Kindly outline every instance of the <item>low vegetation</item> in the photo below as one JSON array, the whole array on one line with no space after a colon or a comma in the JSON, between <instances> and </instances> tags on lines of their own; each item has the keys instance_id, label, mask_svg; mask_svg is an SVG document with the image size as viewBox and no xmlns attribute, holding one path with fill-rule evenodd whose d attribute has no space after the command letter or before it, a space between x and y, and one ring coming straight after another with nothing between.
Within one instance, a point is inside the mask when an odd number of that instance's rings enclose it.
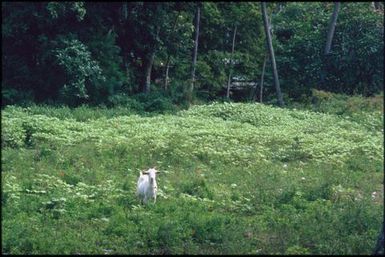
<instances>
[{"instance_id":1,"label":"low vegetation","mask_svg":"<svg viewBox=\"0 0 385 257\"><path fill-rule=\"evenodd\" d=\"M316 95L312 104L283 109L255 103L215 103L197 106L172 114L144 115L129 108L92 108L83 106L75 109L34 106L26 108L7 106L2 112L2 252L10 254L339 254L370 254L374 247L383 216L383 119L380 105L376 104L357 112L340 111L342 107L354 100L344 101L345 105L331 104L338 96L330 95L329 106ZM140 205L135 193L139 171L153 166L162 172L157 176L158 196L156 204Z\"/></svg>"}]
</instances>

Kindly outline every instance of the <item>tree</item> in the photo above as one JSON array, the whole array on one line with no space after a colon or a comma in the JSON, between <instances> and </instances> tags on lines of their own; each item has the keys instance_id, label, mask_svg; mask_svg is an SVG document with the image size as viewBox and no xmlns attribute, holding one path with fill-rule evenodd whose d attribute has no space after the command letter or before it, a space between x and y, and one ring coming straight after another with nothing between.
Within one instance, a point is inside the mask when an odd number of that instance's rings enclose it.
<instances>
[{"instance_id":1,"label":"tree","mask_svg":"<svg viewBox=\"0 0 385 257\"><path fill-rule=\"evenodd\" d=\"M119 25L119 38L118 42L122 49L122 54L124 58L125 69L129 69L135 74L133 84L139 85L136 91L146 94L150 91L153 67L155 58L164 39L161 36L161 32L168 23L165 19L168 14L169 4L167 3L163 4L158 2L133 2L127 4L123 3L119 3L120 7L119 9L120 13L121 21Z\"/></svg>"},{"instance_id":2,"label":"tree","mask_svg":"<svg viewBox=\"0 0 385 257\"><path fill-rule=\"evenodd\" d=\"M266 8L266 4L265 2L261 2L262 11L262 15L263 19L266 38L268 50L269 50L270 58L272 64L272 68L274 77L274 82L279 106L284 106L284 103L280 87L277 68L275 60L274 52L270 30L270 26L268 20Z\"/></svg>"},{"instance_id":3,"label":"tree","mask_svg":"<svg viewBox=\"0 0 385 257\"><path fill-rule=\"evenodd\" d=\"M227 87L226 98L229 99L230 99L230 88L231 80L233 65L233 59L235 43L235 39L237 30L237 25L234 25L233 39L232 42L232 48L230 60L229 66L230 64L230 69L228 78Z\"/></svg>"},{"instance_id":4,"label":"tree","mask_svg":"<svg viewBox=\"0 0 385 257\"><path fill-rule=\"evenodd\" d=\"M160 41L159 36L160 31L161 27L161 22L164 15L164 11L160 3L148 3L144 2L144 11L148 11L149 17L145 21L145 28L147 32L147 35L150 39L144 52L143 56L143 66L142 66L144 74L144 79L142 82L142 93L150 93L151 77L152 69L156 52L158 49Z\"/></svg>"},{"instance_id":5,"label":"tree","mask_svg":"<svg viewBox=\"0 0 385 257\"><path fill-rule=\"evenodd\" d=\"M188 103L191 104L193 91L194 87L195 79L195 74L197 58L198 47L199 37L200 17L200 4L198 3L196 8L195 25L195 35L194 46L193 57L191 73L191 81L189 89L187 93L187 95Z\"/></svg>"},{"instance_id":6,"label":"tree","mask_svg":"<svg viewBox=\"0 0 385 257\"><path fill-rule=\"evenodd\" d=\"M264 102L277 95L277 81L280 89L291 99L298 100L310 95L312 87L337 93L372 95L383 91L383 2L361 3L274 3L266 5L269 15L266 24L270 30L273 22L269 18L274 18L274 32L269 36L264 31L263 11L260 4L255 2L203 2L198 6L192 2L115 2L111 3L75 2L39 2L31 3L3 2L2 7L2 47L2 80L3 104L25 104L29 102L69 104L74 101L89 104L110 104L115 97L122 100L135 94L148 92L164 78L162 86L175 103L192 102L192 92L201 99L214 100L223 96L230 96L230 86L233 78L240 78L245 81L258 81L259 88L254 90L254 97L258 98L258 90L262 89ZM265 67L273 60L264 55L270 56L269 38L274 49L276 73ZM248 98L251 87L232 95L234 101ZM267 87L270 76L276 87ZM196 57L199 43L199 58ZM338 18L338 28L335 22Z\"/></svg>"},{"instance_id":7,"label":"tree","mask_svg":"<svg viewBox=\"0 0 385 257\"><path fill-rule=\"evenodd\" d=\"M183 4L175 3L169 11L163 24L161 33L162 43L157 55L155 62L155 78L163 79L163 87L167 94L179 102L186 100L186 96L182 97L183 91L185 94L187 88L185 82L191 75L191 62L192 50L194 46L194 42L191 35L194 35L194 27L193 25L196 8L195 3Z\"/></svg>"},{"instance_id":8,"label":"tree","mask_svg":"<svg viewBox=\"0 0 385 257\"><path fill-rule=\"evenodd\" d=\"M169 76L170 60L171 56L170 52L167 53L167 58L165 66L164 83L164 90L168 90ZM180 11L178 11L175 17L175 20L173 24L172 29L171 31L175 31L177 24ZM169 40L166 42L171 43Z\"/></svg>"},{"instance_id":9,"label":"tree","mask_svg":"<svg viewBox=\"0 0 385 257\"><path fill-rule=\"evenodd\" d=\"M330 51L335 29L337 22L338 15L340 8L340 2L336 2L334 5L334 9L331 17L330 20L327 38L325 47L324 52L325 55L329 54Z\"/></svg>"},{"instance_id":10,"label":"tree","mask_svg":"<svg viewBox=\"0 0 385 257\"><path fill-rule=\"evenodd\" d=\"M144 64L145 62L144 68L144 72L145 72L144 76L145 78L143 88L143 92L146 93L150 92L151 76L152 69L156 51L157 49L157 44L154 44L152 47L151 51L145 55L145 57ZM156 34L155 37L157 41L158 39L160 30L160 26L158 26L156 30Z\"/></svg>"},{"instance_id":11,"label":"tree","mask_svg":"<svg viewBox=\"0 0 385 257\"><path fill-rule=\"evenodd\" d=\"M324 55L320 76L320 85L323 86L325 82L326 72L325 68L328 64L329 60L328 55L330 54L331 46L337 21L337 19L340 7L340 3L335 1L334 5L334 9L332 14L330 18L328 32L326 40L326 42L324 50Z\"/></svg>"},{"instance_id":12,"label":"tree","mask_svg":"<svg viewBox=\"0 0 385 257\"><path fill-rule=\"evenodd\" d=\"M159 59L162 69L163 86L165 90L167 90L170 82L170 69L173 65L175 61L180 61L185 58L184 54L186 49L188 49L191 55L191 41L192 23L190 17L190 10L192 4L180 3L174 3L174 6L170 7L170 8L164 22L166 24L163 28L162 32L164 40L163 41L162 48L160 51Z\"/></svg>"},{"instance_id":13,"label":"tree","mask_svg":"<svg viewBox=\"0 0 385 257\"><path fill-rule=\"evenodd\" d=\"M264 59L261 76L260 85L260 95L259 93L260 103L264 102L263 101L263 91L264 79L266 63L267 62L269 58L267 53L264 57ZM272 29L271 25L272 23L272 17L270 17L269 25L270 23L269 30L271 37L272 35ZM282 6L279 2L277 6L278 12L282 11ZM257 93L255 93L255 99L253 100L256 100Z\"/></svg>"},{"instance_id":14,"label":"tree","mask_svg":"<svg viewBox=\"0 0 385 257\"><path fill-rule=\"evenodd\" d=\"M324 53L328 28L335 3L304 3L294 2L287 4L279 14L274 16L274 39L278 69L281 77L285 79L280 81L282 88L292 100L299 100L311 95L311 88L346 94L362 94L366 96L370 96L381 92L383 87L383 49L383 27L383 13L378 11L374 12L368 3L341 3L337 24L334 34L330 53L326 57ZM285 91L285 87L291 89Z\"/></svg>"}]
</instances>

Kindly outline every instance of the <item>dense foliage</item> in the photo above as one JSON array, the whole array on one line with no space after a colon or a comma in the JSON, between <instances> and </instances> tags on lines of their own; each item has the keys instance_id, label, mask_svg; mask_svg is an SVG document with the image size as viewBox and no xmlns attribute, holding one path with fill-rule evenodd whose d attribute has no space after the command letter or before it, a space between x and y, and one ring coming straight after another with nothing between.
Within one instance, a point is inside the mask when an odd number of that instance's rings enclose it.
<instances>
[{"instance_id":1,"label":"dense foliage","mask_svg":"<svg viewBox=\"0 0 385 257\"><path fill-rule=\"evenodd\" d=\"M327 28L333 6L323 3L304 4L293 3L287 5L275 18L276 37L279 42L277 56L279 69L283 82L283 90L293 98L299 97L301 93L308 93L310 89L315 88L339 93L371 95L382 90L383 86L383 58L384 52L383 39L383 14L376 13L370 10L370 5L361 3L343 3L338 20L331 53L327 57L323 55L324 42L326 41ZM320 76L324 76L325 82L321 83Z\"/></svg>"},{"instance_id":2,"label":"dense foliage","mask_svg":"<svg viewBox=\"0 0 385 257\"><path fill-rule=\"evenodd\" d=\"M316 91L311 108L320 112L315 112L304 106L299 106L302 110L284 109L258 104L220 104L202 105L171 115L138 115L142 110L80 107L74 109L33 106L26 108L9 106L2 110L2 252L13 254L269 254L371 254L383 216L383 132L382 97L370 99L352 98ZM140 170L155 165L164 173L158 176L159 197L156 205L140 206L135 195L136 180ZM357 104L363 107L359 112L353 110Z\"/></svg>"},{"instance_id":3,"label":"dense foliage","mask_svg":"<svg viewBox=\"0 0 385 257\"><path fill-rule=\"evenodd\" d=\"M202 10L198 54L196 96L204 100L213 100L222 98L231 68L233 80L259 81L266 51L260 6L258 2L209 2L197 3L175 2L132 2L128 3L78 2L2 2L2 94L3 106L9 104L27 104L31 102L58 103L74 106L86 103L112 105L127 103L127 98L142 92L147 72L151 66L151 89L161 93L173 103L181 105L185 100L184 94L190 78L194 28L194 14L198 3ZM276 52L278 70L285 97L300 99L314 88L351 94L371 95L380 92L383 84L383 9L373 9L370 3L343 3L340 13L330 55L325 56L321 53L325 43L329 18L333 7L332 3L288 3L268 3L268 9L272 24L273 42ZM268 64L265 82L264 99L271 100L275 98L270 69ZM230 98L246 100L254 94L255 88L248 87L241 95L235 92ZM233 34L236 27L234 60L230 63ZM169 79L165 83L166 73Z\"/></svg>"}]
</instances>

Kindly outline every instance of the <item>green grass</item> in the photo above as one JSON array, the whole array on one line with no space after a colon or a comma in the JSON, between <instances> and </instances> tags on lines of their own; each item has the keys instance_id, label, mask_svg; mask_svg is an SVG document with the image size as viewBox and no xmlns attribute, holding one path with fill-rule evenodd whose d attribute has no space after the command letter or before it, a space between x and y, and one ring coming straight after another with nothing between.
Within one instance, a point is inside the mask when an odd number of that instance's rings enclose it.
<instances>
[{"instance_id":1,"label":"green grass","mask_svg":"<svg viewBox=\"0 0 385 257\"><path fill-rule=\"evenodd\" d=\"M2 252L10 254L214 254L370 254L373 250L383 216L383 127L379 125L382 118L369 111L360 113L361 118L369 121L364 123L339 114L283 109L257 104L215 104L195 106L189 110L170 115L141 116L115 109L103 110L85 107L78 110L35 106L30 108L7 107L2 112ZM139 171L153 166L164 172L157 177L159 192L157 203L141 207L134 193Z\"/></svg>"}]
</instances>

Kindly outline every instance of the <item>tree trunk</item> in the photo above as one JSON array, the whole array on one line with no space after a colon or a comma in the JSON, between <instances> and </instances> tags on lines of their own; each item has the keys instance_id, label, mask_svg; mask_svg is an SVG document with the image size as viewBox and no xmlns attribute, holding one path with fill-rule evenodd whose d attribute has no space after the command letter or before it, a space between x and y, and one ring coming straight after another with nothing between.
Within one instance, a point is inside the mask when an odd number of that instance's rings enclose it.
<instances>
[{"instance_id":1,"label":"tree trunk","mask_svg":"<svg viewBox=\"0 0 385 257\"><path fill-rule=\"evenodd\" d=\"M193 58L191 74L191 82L190 87L187 94L187 99L189 104L191 104L192 100L192 96L194 88L195 78L195 71L197 59L198 43L199 37L199 33L200 13L200 7L198 3L196 14L195 35L194 50L193 54Z\"/></svg>"},{"instance_id":2,"label":"tree trunk","mask_svg":"<svg viewBox=\"0 0 385 257\"><path fill-rule=\"evenodd\" d=\"M276 65L274 52L270 30L270 26L268 20L266 8L266 2L261 2L263 20L268 49L270 54L270 58L272 65L273 72L274 78L274 82L276 90L278 101L279 106L284 106L283 98L282 95L279 82L277 67Z\"/></svg>"},{"instance_id":3,"label":"tree trunk","mask_svg":"<svg viewBox=\"0 0 385 257\"><path fill-rule=\"evenodd\" d=\"M149 93L150 91L151 79L151 75L153 63L155 55L155 51L154 49L148 58L146 62L145 71L145 79L143 91L145 93Z\"/></svg>"},{"instance_id":4,"label":"tree trunk","mask_svg":"<svg viewBox=\"0 0 385 257\"><path fill-rule=\"evenodd\" d=\"M127 2L124 2L122 8L122 13L124 20L127 20L128 16L128 6Z\"/></svg>"},{"instance_id":5,"label":"tree trunk","mask_svg":"<svg viewBox=\"0 0 385 257\"><path fill-rule=\"evenodd\" d=\"M169 78L168 73L169 75L170 59L170 54L168 51L167 58L165 71L164 80L164 90L167 90L168 88L168 84ZM180 11L178 11L178 12L175 19L173 24L172 31L175 31L176 26L178 19ZM178 47L179 43L177 46Z\"/></svg>"},{"instance_id":6,"label":"tree trunk","mask_svg":"<svg viewBox=\"0 0 385 257\"><path fill-rule=\"evenodd\" d=\"M151 80L151 76L152 68L154 60L157 47L157 43L156 43L151 52L147 57L146 59L147 59L145 63L145 79L143 87L143 92L145 93L149 93L150 91ZM156 36L156 38L158 38L160 30L160 26L158 26Z\"/></svg>"},{"instance_id":7,"label":"tree trunk","mask_svg":"<svg viewBox=\"0 0 385 257\"><path fill-rule=\"evenodd\" d=\"M126 76L126 83L129 84L130 73L129 66L128 57L126 57L125 53L123 56L123 62L125 70Z\"/></svg>"},{"instance_id":8,"label":"tree trunk","mask_svg":"<svg viewBox=\"0 0 385 257\"><path fill-rule=\"evenodd\" d=\"M325 85L326 71L326 67L329 61L328 54L330 53L332 40L334 36L335 26L336 28L337 19L340 7L340 3L335 1L333 13L330 19L328 33L325 47L324 52L324 56L321 68L319 84L320 84L320 89L323 89L324 83Z\"/></svg>"},{"instance_id":9,"label":"tree trunk","mask_svg":"<svg viewBox=\"0 0 385 257\"><path fill-rule=\"evenodd\" d=\"M120 30L121 30L119 37L120 38L126 39L126 31L125 27L127 26L128 12L128 2L123 2L121 8L121 19L122 25L118 27L117 31L118 35ZM130 83L129 78L130 78L129 71L130 73L129 65L130 61L129 60L130 53L129 55L129 49L130 47L126 45L128 44L123 44L121 47L121 51L123 60L123 64L125 69L126 77L126 83L128 84ZM125 92L128 93L130 92Z\"/></svg>"},{"instance_id":10,"label":"tree trunk","mask_svg":"<svg viewBox=\"0 0 385 257\"><path fill-rule=\"evenodd\" d=\"M230 97L230 90L231 80L233 65L233 57L235 45L235 39L237 30L237 26L235 24L234 29L232 44L232 48L230 60L230 67L228 79L227 86L227 90L226 97L229 101Z\"/></svg>"},{"instance_id":11,"label":"tree trunk","mask_svg":"<svg viewBox=\"0 0 385 257\"><path fill-rule=\"evenodd\" d=\"M268 55L267 54L264 56L264 60L262 70L260 82L259 84L256 84L254 92L252 96L252 100L255 101L257 101L258 97L258 86L260 86L259 99L262 104L263 87L264 80L265 68L267 60Z\"/></svg>"},{"instance_id":12,"label":"tree trunk","mask_svg":"<svg viewBox=\"0 0 385 257\"><path fill-rule=\"evenodd\" d=\"M263 86L264 80L265 68L267 60L267 56L265 56L263 66L261 77L260 86L260 103L264 102L262 101L263 97Z\"/></svg>"},{"instance_id":13,"label":"tree trunk","mask_svg":"<svg viewBox=\"0 0 385 257\"><path fill-rule=\"evenodd\" d=\"M332 41L334 34L335 29L337 21L337 19L340 7L340 2L335 2L334 7L333 13L330 20L329 27L326 44L325 46L324 53L326 55L330 53Z\"/></svg>"},{"instance_id":14,"label":"tree trunk","mask_svg":"<svg viewBox=\"0 0 385 257\"><path fill-rule=\"evenodd\" d=\"M164 90L166 91L168 90L169 74L170 61L170 57L169 55L166 63L166 65L164 79Z\"/></svg>"}]
</instances>

